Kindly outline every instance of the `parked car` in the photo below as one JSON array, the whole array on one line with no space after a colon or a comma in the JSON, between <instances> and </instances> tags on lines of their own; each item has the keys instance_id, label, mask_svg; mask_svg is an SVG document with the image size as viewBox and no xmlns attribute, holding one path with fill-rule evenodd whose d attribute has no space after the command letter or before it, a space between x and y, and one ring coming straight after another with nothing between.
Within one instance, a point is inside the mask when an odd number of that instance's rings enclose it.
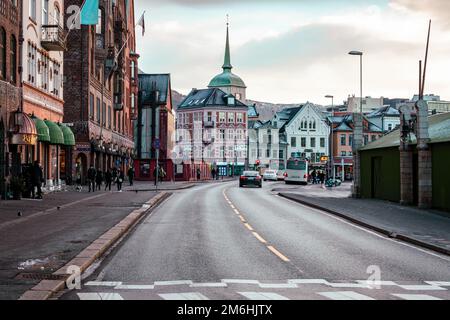
<instances>
[{"instance_id":1,"label":"parked car","mask_svg":"<svg viewBox=\"0 0 450 320\"><path fill-rule=\"evenodd\" d=\"M280 181L284 181L286 176L286 174L284 170L278 170L277 173L277 180Z\"/></svg>"},{"instance_id":2,"label":"parked car","mask_svg":"<svg viewBox=\"0 0 450 320\"><path fill-rule=\"evenodd\" d=\"M262 188L262 178L258 171L245 171L241 177L240 178L239 186L242 188L246 186L255 186L261 188Z\"/></svg>"},{"instance_id":3,"label":"parked car","mask_svg":"<svg viewBox=\"0 0 450 320\"><path fill-rule=\"evenodd\" d=\"M278 181L277 172L276 170L266 170L263 176L263 180L266 181L270 180L271 181Z\"/></svg>"}]
</instances>

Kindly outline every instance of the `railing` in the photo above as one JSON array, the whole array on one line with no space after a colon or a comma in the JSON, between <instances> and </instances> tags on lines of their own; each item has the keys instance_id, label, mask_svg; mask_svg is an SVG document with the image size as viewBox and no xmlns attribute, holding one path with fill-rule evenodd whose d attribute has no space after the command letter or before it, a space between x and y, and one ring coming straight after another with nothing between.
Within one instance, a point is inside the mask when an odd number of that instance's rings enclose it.
<instances>
[{"instance_id":1,"label":"railing","mask_svg":"<svg viewBox=\"0 0 450 320\"><path fill-rule=\"evenodd\" d=\"M48 51L64 51L66 48L65 39L66 33L62 27L58 25L42 25L42 36L41 43L42 47Z\"/></svg>"}]
</instances>

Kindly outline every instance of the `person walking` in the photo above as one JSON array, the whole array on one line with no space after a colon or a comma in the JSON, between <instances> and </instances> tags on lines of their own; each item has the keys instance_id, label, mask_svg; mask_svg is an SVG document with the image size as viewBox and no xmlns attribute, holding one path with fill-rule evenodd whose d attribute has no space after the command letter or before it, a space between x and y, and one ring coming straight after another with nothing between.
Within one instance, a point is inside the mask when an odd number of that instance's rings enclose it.
<instances>
[{"instance_id":1,"label":"person walking","mask_svg":"<svg viewBox=\"0 0 450 320\"><path fill-rule=\"evenodd\" d=\"M311 175L312 179L312 183L315 184L317 183L317 172L318 171L314 170Z\"/></svg>"},{"instance_id":2,"label":"person walking","mask_svg":"<svg viewBox=\"0 0 450 320\"><path fill-rule=\"evenodd\" d=\"M101 189L103 182L104 178L103 173L101 170L98 170L96 176L96 186L98 191L101 191Z\"/></svg>"},{"instance_id":3,"label":"person walking","mask_svg":"<svg viewBox=\"0 0 450 320\"><path fill-rule=\"evenodd\" d=\"M116 184L117 180L118 172L116 167L115 166L112 170L112 180L113 184Z\"/></svg>"},{"instance_id":4,"label":"person walking","mask_svg":"<svg viewBox=\"0 0 450 320\"><path fill-rule=\"evenodd\" d=\"M88 171L88 178L89 188L89 192L95 192L96 190L96 180L97 172L93 165L91 165Z\"/></svg>"},{"instance_id":5,"label":"person walking","mask_svg":"<svg viewBox=\"0 0 450 320\"><path fill-rule=\"evenodd\" d=\"M134 168L131 165L129 169L128 168L128 173L127 173L129 180L130 187L131 186L133 186L133 182L135 174Z\"/></svg>"},{"instance_id":6,"label":"person walking","mask_svg":"<svg viewBox=\"0 0 450 320\"><path fill-rule=\"evenodd\" d=\"M212 180L215 180L216 175L216 171L214 167L211 172L212 178Z\"/></svg>"},{"instance_id":7,"label":"person walking","mask_svg":"<svg viewBox=\"0 0 450 320\"><path fill-rule=\"evenodd\" d=\"M164 169L163 169L161 165L160 168L159 177L161 184L166 177L166 173Z\"/></svg>"},{"instance_id":8,"label":"person walking","mask_svg":"<svg viewBox=\"0 0 450 320\"><path fill-rule=\"evenodd\" d=\"M111 191L112 179L112 175L111 170L108 169L105 174L105 190L106 192L109 188L109 191Z\"/></svg>"},{"instance_id":9,"label":"person walking","mask_svg":"<svg viewBox=\"0 0 450 320\"><path fill-rule=\"evenodd\" d=\"M37 199L42 199L42 188L41 188L43 180L43 172L38 161L35 161L31 172L31 183L32 187L31 190L32 194L32 198L35 198L35 187L37 190Z\"/></svg>"},{"instance_id":10,"label":"person walking","mask_svg":"<svg viewBox=\"0 0 450 320\"><path fill-rule=\"evenodd\" d=\"M119 168L117 172L117 188L118 192L122 192L122 186L124 179L124 175L123 171Z\"/></svg>"},{"instance_id":11,"label":"person walking","mask_svg":"<svg viewBox=\"0 0 450 320\"><path fill-rule=\"evenodd\" d=\"M200 180L201 178L201 172L200 168L197 168L197 180Z\"/></svg>"}]
</instances>

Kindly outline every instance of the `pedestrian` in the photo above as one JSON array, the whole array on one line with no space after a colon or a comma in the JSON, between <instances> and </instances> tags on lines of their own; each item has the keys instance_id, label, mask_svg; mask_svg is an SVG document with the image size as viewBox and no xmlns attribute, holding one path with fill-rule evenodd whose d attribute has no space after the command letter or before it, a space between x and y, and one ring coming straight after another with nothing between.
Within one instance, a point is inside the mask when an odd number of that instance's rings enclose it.
<instances>
[{"instance_id":1,"label":"pedestrian","mask_svg":"<svg viewBox=\"0 0 450 320\"><path fill-rule=\"evenodd\" d=\"M117 169L115 166L112 171L112 180L113 184L116 184L117 180L118 172L117 173Z\"/></svg>"},{"instance_id":2,"label":"pedestrian","mask_svg":"<svg viewBox=\"0 0 450 320\"><path fill-rule=\"evenodd\" d=\"M322 170L319 174L319 177L321 185L323 186L325 182L325 174Z\"/></svg>"},{"instance_id":3,"label":"pedestrian","mask_svg":"<svg viewBox=\"0 0 450 320\"><path fill-rule=\"evenodd\" d=\"M32 194L32 198L35 198L35 187L37 190L37 199L42 199L42 188L41 188L43 180L43 172L38 161L35 161L31 172L31 182L32 186L31 190Z\"/></svg>"},{"instance_id":4,"label":"pedestrian","mask_svg":"<svg viewBox=\"0 0 450 320\"><path fill-rule=\"evenodd\" d=\"M317 180L316 181L317 177L317 172L318 171L314 170L311 175L312 179L312 183L315 184L316 184Z\"/></svg>"},{"instance_id":5,"label":"pedestrian","mask_svg":"<svg viewBox=\"0 0 450 320\"><path fill-rule=\"evenodd\" d=\"M104 178L103 173L101 170L98 170L96 176L96 186L98 191L101 191L101 189L103 182Z\"/></svg>"},{"instance_id":6,"label":"pedestrian","mask_svg":"<svg viewBox=\"0 0 450 320\"><path fill-rule=\"evenodd\" d=\"M89 192L95 192L96 188L96 184L95 186L96 180L97 172L93 165L91 165L88 171L88 178L89 188Z\"/></svg>"},{"instance_id":7,"label":"pedestrian","mask_svg":"<svg viewBox=\"0 0 450 320\"><path fill-rule=\"evenodd\" d=\"M200 168L197 168L197 180L200 180L201 178L201 172Z\"/></svg>"},{"instance_id":8,"label":"pedestrian","mask_svg":"<svg viewBox=\"0 0 450 320\"><path fill-rule=\"evenodd\" d=\"M105 190L106 192L109 188L109 191L111 191L112 178L112 174L111 170L108 169L105 174Z\"/></svg>"},{"instance_id":9,"label":"pedestrian","mask_svg":"<svg viewBox=\"0 0 450 320\"><path fill-rule=\"evenodd\" d=\"M214 181L216 176L216 171L214 167L211 172L212 178Z\"/></svg>"},{"instance_id":10,"label":"pedestrian","mask_svg":"<svg viewBox=\"0 0 450 320\"><path fill-rule=\"evenodd\" d=\"M122 186L124 179L124 175L123 171L119 168L117 172L117 188L118 192L122 192Z\"/></svg>"},{"instance_id":11,"label":"pedestrian","mask_svg":"<svg viewBox=\"0 0 450 320\"><path fill-rule=\"evenodd\" d=\"M127 173L129 180L130 186L133 186L133 182L135 174L134 168L131 165L129 169L128 168L128 173Z\"/></svg>"},{"instance_id":12,"label":"pedestrian","mask_svg":"<svg viewBox=\"0 0 450 320\"><path fill-rule=\"evenodd\" d=\"M166 177L166 173L165 170L161 167L160 168L159 177L161 184Z\"/></svg>"}]
</instances>

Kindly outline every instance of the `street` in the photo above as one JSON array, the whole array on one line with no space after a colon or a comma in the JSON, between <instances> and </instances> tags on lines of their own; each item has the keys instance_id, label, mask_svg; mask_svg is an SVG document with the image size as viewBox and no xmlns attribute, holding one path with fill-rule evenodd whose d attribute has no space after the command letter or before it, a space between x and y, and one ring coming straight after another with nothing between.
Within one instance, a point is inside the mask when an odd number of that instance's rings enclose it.
<instances>
[{"instance_id":1,"label":"street","mask_svg":"<svg viewBox=\"0 0 450 320\"><path fill-rule=\"evenodd\" d=\"M355 299L359 300L384 299L449 299L450 259L446 256L393 240L330 215L277 196L273 189L282 186L278 183L265 183L263 189L239 189L236 182L201 185L191 189L177 191L140 224L83 282L81 290L67 291L60 295L60 299L102 300L107 299L259 299ZM369 281L377 269L381 277L374 283Z\"/></svg>"}]
</instances>

